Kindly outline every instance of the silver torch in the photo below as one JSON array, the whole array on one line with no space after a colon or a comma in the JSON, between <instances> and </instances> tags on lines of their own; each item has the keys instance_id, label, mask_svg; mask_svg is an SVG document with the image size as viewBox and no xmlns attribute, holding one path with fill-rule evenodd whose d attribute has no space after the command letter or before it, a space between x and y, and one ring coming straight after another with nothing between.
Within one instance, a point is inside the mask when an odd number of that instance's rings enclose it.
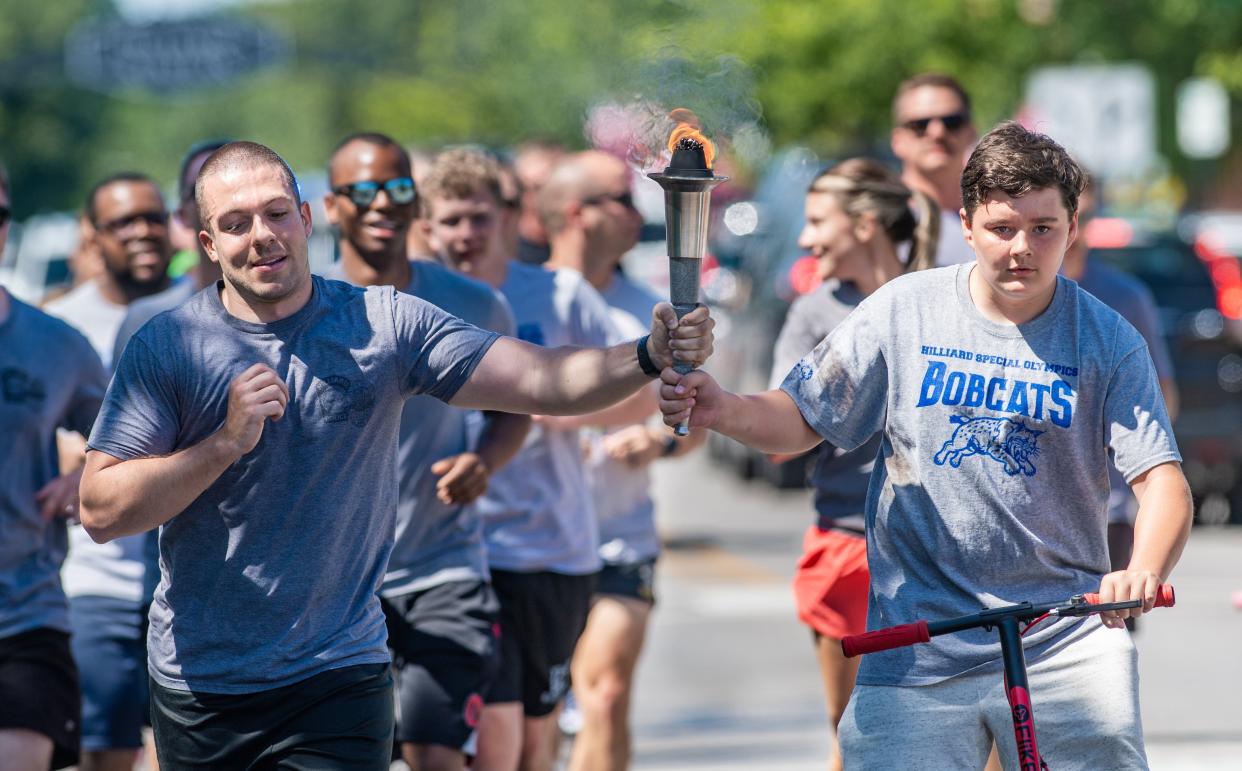
<instances>
[{"instance_id":1,"label":"silver torch","mask_svg":"<svg viewBox=\"0 0 1242 771\"><path fill-rule=\"evenodd\" d=\"M729 178L713 175L711 162L714 151L710 143L691 122L682 120L669 139L669 148L672 152L670 162L663 172L647 174L664 189L666 211L667 245L670 268L670 299L679 319L699 306L701 266L707 245L711 189ZM675 434L685 436L690 432L687 420L676 427ZM673 369L682 374L690 373L692 366L677 362ZM677 120L679 113L693 119L689 111L676 110L669 116Z\"/></svg>"}]
</instances>

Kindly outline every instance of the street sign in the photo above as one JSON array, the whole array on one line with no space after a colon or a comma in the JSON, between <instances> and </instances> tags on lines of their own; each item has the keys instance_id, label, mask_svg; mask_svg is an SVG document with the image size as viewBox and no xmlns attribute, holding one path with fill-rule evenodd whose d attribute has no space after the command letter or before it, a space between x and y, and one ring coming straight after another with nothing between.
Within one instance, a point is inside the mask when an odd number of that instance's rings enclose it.
<instances>
[{"instance_id":1,"label":"street sign","mask_svg":"<svg viewBox=\"0 0 1242 771\"><path fill-rule=\"evenodd\" d=\"M1221 157L1230 146L1230 109L1229 96L1220 82L1213 78L1192 78L1183 82L1177 89L1177 134L1179 147L1188 158L1207 159Z\"/></svg>"},{"instance_id":2,"label":"street sign","mask_svg":"<svg viewBox=\"0 0 1242 771\"><path fill-rule=\"evenodd\" d=\"M1028 79L1022 123L1033 129L1049 135L1064 146L1091 171L1103 177L1140 174L1152 166L1157 157L1156 140L1155 87L1151 73L1141 64L1075 65L1036 69Z\"/></svg>"},{"instance_id":3,"label":"street sign","mask_svg":"<svg viewBox=\"0 0 1242 771\"><path fill-rule=\"evenodd\" d=\"M252 72L284 62L289 58L291 46L287 38L267 26L248 20L218 17L201 17L147 22L132 22L115 18L86 20L67 35L65 46L66 76L81 87L107 92L136 88L160 92L175 92L225 84Z\"/></svg>"}]
</instances>

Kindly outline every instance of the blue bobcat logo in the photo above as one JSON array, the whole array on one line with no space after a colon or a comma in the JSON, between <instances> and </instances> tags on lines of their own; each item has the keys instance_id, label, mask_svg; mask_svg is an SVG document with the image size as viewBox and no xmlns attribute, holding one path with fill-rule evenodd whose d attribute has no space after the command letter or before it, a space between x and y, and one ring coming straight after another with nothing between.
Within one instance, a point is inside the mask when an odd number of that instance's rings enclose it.
<instances>
[{"instance_id":1,"label":"blue bobcat logo","mask_svg":"<svg viewBox=\"0 0 1242 771\"><path fill-rule=\"evenodd\" d=\"M1039 455L1037 437L1045 432L1032 430L1020 421L1012 418L1002 418L951 416L950 422L958 425L951 437L934 456L934 463L942 466L946 461L954 468L959 468L963 459L973 455L985 455L1003 464L1006 475L1015 476L1020 472L1033 477L1037 471L1031 460Z\"/></svg>"}]
</instances>

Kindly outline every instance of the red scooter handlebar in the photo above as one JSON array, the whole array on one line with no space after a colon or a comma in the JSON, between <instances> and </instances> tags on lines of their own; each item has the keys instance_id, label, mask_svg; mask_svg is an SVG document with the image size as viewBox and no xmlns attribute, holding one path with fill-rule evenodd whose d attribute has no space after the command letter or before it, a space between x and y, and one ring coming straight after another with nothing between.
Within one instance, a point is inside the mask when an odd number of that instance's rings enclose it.
<instances>
[{"instance_id":1,"label":"red scooter handlebar","mask_svg":"<svg viewBox=\"0 0 1242 771\"><path fill-rule=\"evenodd\" d=\"M1098 593L1088 593L1064 603L1034 606L1030 603L985 611L980 614L935 623L935 634L942 634L973 627L994 624L999 615L1015 615L1028 621L1042 613L1046 616L1048 611L1065 615L1085 615L1082 602L1092 605L1101 604ZM843 652L846 658L930 641L933 631L926 620L920 620L915 622L844 637L841 642ZM1175 595L1172 585L1163 584L1158 587L1155 607L1169 607L1175 605Z\"/></svg>"},{"instance_id":2,"label":"red scooter handlebar","mask_svg":"<svg viewBox=\"0 0 1242 771\"><path fill-rule=\"evenodd\" d=\"M895 626L858 635L845 636L842 640L842 648L845 656L850 657L929 641L928 621L920 620L914 623Z\"/></svg>"},{"instance_id":3,"label":"red scooter handlebar","mask_svg":"<svg viewBox=\"0 0 1242 771\"><path fill-rule=\"evenodd\" d=\"M1169 584L1160 584L1157 590L1157 595L1154 607L1171 607L1175 605L1175 594L1173 586ZM1087 603L1092 604L1099 604L1100 600L1098 593L1088 593L1083 595Z\"/></svg>"}]
</instances>

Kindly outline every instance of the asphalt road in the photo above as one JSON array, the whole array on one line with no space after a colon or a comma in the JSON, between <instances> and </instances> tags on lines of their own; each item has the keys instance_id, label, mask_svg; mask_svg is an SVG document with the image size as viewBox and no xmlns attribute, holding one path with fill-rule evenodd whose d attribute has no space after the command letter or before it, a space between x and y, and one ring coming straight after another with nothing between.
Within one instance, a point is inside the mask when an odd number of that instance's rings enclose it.
<instances>
[{"instance_id":1,"label":"asphalt road","mask_svg":"<svg viewBox=\"0 0 1242 771\"><path fill-rule=\"evenodd\" d=\"M766 771L821 771L828 753L826 719L808 631L796 621L788 586L804 529L811 520L809 498L805 491L778 492L762 483L743 483L716 468L702 455L659 465L656 484L660 522L667 546L658 577L659 604L639 673L634 716L636 770L759 769ZM1140 648L1141 694L1150 766L1156 770L1242 769L1242 725L1232 703L1242 684L1242 612L1234 609L1230 595L1242 587L1242 529L1197 528L1172 579L1178 593L1178 606L1145 616L1136 639Z\"/></svg>"}]
</instances>

